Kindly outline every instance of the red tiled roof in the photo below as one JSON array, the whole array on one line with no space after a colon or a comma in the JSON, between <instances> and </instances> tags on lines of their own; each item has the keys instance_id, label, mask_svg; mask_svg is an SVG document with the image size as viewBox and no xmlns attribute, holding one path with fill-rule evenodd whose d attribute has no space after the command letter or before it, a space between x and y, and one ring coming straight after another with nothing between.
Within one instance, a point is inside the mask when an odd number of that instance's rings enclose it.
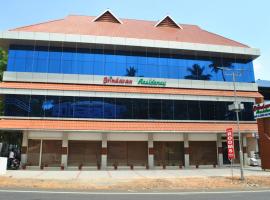
<instances>
[{"instance_id":1,"label":"red tiled roof","mask_svg":"<svg viewBox=\"0 0 270 200\"><path fill-rule=\"evenodd\" d=\"M212 96L223 96L230 97L234 96L234 91L218 90L195 89L173 88L168 88L146 87L124 86L97 85L85 85L73 84L39 83L32 83L10 82L0 82L0 88L26 89L50 90L58 90L79 91L83 91L106 92L132 93L151 94L161 94L184 95L189 95ZM237 96L242 97L260 98L263 97L259 92L247 91L237 91Z\"/></svg>"},{"instance_id":2,"label":"red tiled roof","mask_svg":"<svg viewBox=\"0 0 270 200\"><path fill-rule=\"evenodd\" d=\"M19 119L0 119L0 129L8 129L25 130L29 129L34 130L74 130L87 131L85 130L94 131L174 131L197 132L225 132L226 128L231 127L235 130L237 129L237 125L234 123L230 123L222 122L224 123L204 122L194 122L190 123L184 122L139 122L131 121L133 122L113 121L87 121L65 120L41 120ZM240 131L245 132L257 132L258 128L256 123L244 123L240 125Z\"/></svg>"},{"instance_id":3,"label":"red tiled roof","mask_svg":"<svg viewBox=\"0 0 270 200\"><path fill-rule=\"evenodd\" d=\"M67 18L32 25L13 29L10 31L42 32L86 35L102 36L121 37L142 39L161 40L181 42L206 44L221 45L241 47L248 47L248 46L213 33L206 31L195 25L191 25L181 24L182 29L171 28L167 27L155 27L156 21L150 21L130 19L121 19L123 24L107 22L92 22L95 17L91 16L84 16L70 15L66 17Z\"/></svg>"}]
</instances>

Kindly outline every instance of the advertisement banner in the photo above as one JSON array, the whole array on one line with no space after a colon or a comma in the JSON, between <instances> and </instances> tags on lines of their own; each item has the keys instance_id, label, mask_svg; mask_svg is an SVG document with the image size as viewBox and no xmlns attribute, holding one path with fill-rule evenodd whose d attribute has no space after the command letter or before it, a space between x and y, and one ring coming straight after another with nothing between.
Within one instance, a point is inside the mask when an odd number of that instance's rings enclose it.
<instances>
[{"instance_id":1,"label":"advertisement banner","mask_svg":"<svg viewBox=\"0 0 270 200\"><path fill-rule=\"evenodd\" d=\"M228 159L230 160L235 159L234 143L233 129L231 128L227 128L226 131L227 140L228 154Z\"/></svg>"}]
</instances>

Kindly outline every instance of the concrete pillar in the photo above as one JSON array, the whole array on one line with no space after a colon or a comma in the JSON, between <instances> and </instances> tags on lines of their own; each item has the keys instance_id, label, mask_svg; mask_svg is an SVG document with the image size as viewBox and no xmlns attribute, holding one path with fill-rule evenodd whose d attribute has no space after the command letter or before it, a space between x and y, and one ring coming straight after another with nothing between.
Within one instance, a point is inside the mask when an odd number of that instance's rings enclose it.
<instances>
[{"instance_id":1,"label":"concrete pillar","mask_svg":"<svg viewBox=\"0 0 270 200\"><path fill-rule=\"evenodd\" d=\"M223 166L223 158L222 143L222 135L223 134L219 133L217 135L217 147L218 163L219 167Z\"/></svg>"},{"instance_id":2,"label":"concrete pillar","mask_svg":"<svg viewBox=\"0 0 270 200\"><path fill-rule=\"evenodd\" d=\"M150 169L153 169L154 167L154 148L153 135L154 134L150 133L148 135L148 164Z\"/></svg>"},{"instance_id":3,"label":"concrete pillar","mask_svg":"<svg viewBox=\"0 0 270 200\"><path fill-rule=\"evenodd\" d=\"M68 149L68 133L63 133L62 140L62 152L61 161L61 165L65 167L66 169L67 165L67 161L68 157L67 159Z\"/></svg>"},{"instance_id":4,"label":"concrete pillar","mask_svg":"<svg viewBox=\"0 0 270 200\"><path fill-rule=\"evenodd\" d=\"M102 169L106 169L107 167L107 135L108 134L104 133L102 135L102 144L101 159L101 167Z\"/></svg>"},{"instance_id":5,"label":"concrete pillar","mask_svg":"<svg viewBox=\"0 0 270 200\"><path fill-rule=\"evenodd\" d=\"M247 166L248 164L248 160L247 145L247 139L245 134L242 134L243 139L242 137L243 145L243 153L244 165Z\"/></svg>"},{"instance_id":6,"label":"concrete pillar","mask_svg":"<svg viewBox=\"0 0 270 200\"><path fill-rule=\"evenodd\" d=\"M27 131L23 131L22 145L21 156L21 164L26 164L27 162L27 156L28 140L28 133Z\"/></svg>"},{"instance_id":7,"label":"concrete pillar","mask_svg":"<svg viewBox=\"0 0 270 200\"><path fill-rule=\"evenodd\" d=\"M185 168L188 168L190 165L189 155L190 151L189 148L188 133L184 133L184 154L185 164Z\"/></svg>"}]
</instances>

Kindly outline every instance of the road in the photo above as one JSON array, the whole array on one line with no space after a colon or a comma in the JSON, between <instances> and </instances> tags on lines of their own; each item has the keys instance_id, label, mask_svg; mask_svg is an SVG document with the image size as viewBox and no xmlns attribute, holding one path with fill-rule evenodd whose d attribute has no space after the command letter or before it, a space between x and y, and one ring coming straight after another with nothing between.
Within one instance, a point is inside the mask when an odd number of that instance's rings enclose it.
<instances>
[{"instance_id":1,"label":"road","mask_svg":"<svg viewBox=\"0 0 270 200\"><path fill-rule=\"evenodd\" d=\"M153 200L206 200L230 200L234 199L241 200L264 200L269 199L270 190L266 191L249 191L243 192L239 191L231 192L199 192L163 193L111 193L71 192L64 192L42 191L22 191L4 190L0 190L0 200L53 200L100 200Z\"/></svg>"}]
</instances>

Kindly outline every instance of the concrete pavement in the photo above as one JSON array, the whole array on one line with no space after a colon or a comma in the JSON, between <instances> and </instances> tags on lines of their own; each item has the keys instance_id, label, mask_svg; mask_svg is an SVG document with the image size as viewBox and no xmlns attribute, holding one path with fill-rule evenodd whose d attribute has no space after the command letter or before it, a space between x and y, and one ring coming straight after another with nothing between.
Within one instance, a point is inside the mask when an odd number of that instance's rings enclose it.
<instances>
[{"instance_id":1,"label":"concrete pavement","mask_svg":"<svg viewBox=\"0 0 270 200\"><path fill-rule=\"evenodd\" d=\"M92 180L98 180L102 181L115 180L127 180L131 181L136 179L147 178L159 178L163 179L170 178L177 178L200 177L206 177L231 176L231 170L228 166L223 168L187 169L177 169L155 170L141 170L137 169L131 170L126 169L114 170L87 170L78 171L80 170L69 169L62 171L58 168L53 169L37 170L19 170L11 171L13 170L8 170L4 177L12 177L20 179L34 179L57 180L85 180L83 181ZM258 167L249 167L244 169L245 176L270 176L270 172L263 171ZM234 168L233 171L234 176L239 176L240 172L239 168Z\"/></svg>"}]
</instances>

